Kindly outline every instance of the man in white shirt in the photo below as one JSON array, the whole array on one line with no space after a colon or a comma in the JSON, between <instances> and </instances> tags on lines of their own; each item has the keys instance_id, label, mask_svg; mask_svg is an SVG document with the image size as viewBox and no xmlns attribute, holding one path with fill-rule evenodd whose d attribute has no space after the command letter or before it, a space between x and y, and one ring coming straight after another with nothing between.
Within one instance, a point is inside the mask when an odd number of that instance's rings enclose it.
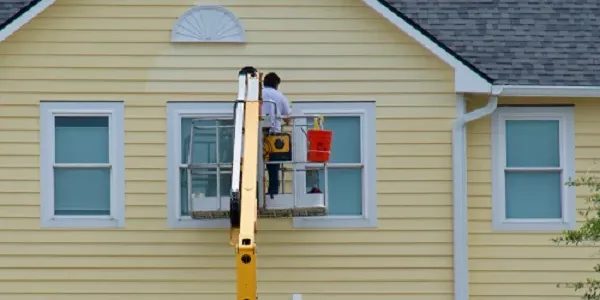
<instances>
[{"instance_id":1,"label":"man in white shirt","mask_svg":"<svg viewBox=\"0 0 600 300\"><path fill-rule=\"evenodd\" d=\"M286 116L291 114L291 109L287 98L278 89L281 80L276 73L269 73L264 77L263 82L262 99L272 101L274 102L263 102L262 107L262 112L263 116L269 116L271 119L271 132L281 132L281 117ZM285 123L289 123L288 119Z\"/></svg>"},{"instance_id":2,"label":"man in white shirt","mask_svg":"<svg viewBox=\"0 0 600 300\"><path fill-rule=\"evenodd\" d=\"M291 107L286 97L278 90L281 80L276 73L268 73L263 79L262 99L273 102L263 102L262 107L262 115L270 117L271 126L269 131L272 133L276 133L281 132L281 120L283 119L289 125L290 119L284 117L291 115ZM267 168L269 180L268 194L272 196L278 194L279 186L279 172L282 164L267 164Z\"/></svg>"}]
</instances>

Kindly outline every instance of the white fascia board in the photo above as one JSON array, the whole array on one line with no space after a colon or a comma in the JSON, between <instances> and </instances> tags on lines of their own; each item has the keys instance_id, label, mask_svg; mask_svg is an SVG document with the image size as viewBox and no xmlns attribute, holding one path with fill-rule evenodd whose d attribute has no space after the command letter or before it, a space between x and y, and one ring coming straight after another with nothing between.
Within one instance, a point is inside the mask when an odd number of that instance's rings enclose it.
<instances>
[{"instance_id":1,"label":"white fascia board","mask_svg":"<svg viewBox=\"0 0 600 300\"><path fill-rule=\"evenodd\" d=\"M455 70L455 92L460 93L485 93L489 94L491 91L491 83L472 70L455 57L411 25L405 21L377 0L363 0L364 3L376 11L402 31L428 50Z\"/></svg>"},{"instance_id":2,"label":"white fascia board","mask_svg":"<svg viewBox=\"0 0 600 300\"><path fill-rule=\"evenodd\" d=\"M29 22L39 14L54 3L57 0L42 0L9 24L4 28L0 32L0 42L4 41L4 40L10 36L15 32L21 28L21 27Z\"/></svg>"},{"instance_id":3,"label":"white fascia board","mask_svg":"<svg viewBox=\"0 0 600 300\"><path fill-rule=\"evenodd\" d=\"M526 97L600 97L600 86L528 86L507 85L503 86L501 96Z\"/></svg>"}]
</instances>

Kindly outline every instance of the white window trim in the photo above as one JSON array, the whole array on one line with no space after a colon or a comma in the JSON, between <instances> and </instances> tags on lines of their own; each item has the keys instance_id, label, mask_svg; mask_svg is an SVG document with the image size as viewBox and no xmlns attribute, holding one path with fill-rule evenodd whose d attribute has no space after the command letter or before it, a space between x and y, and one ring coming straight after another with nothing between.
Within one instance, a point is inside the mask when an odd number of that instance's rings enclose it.
<instances>
[{"instance_id":1,"label":"white window trim","mask_svg":"<svg viewBox=\"0 0 600 300\"><path fill-rule=\"evenodd\" d=\"M41 227L79 227L98 228L125 227L125 219L124 215L125 205L124 172L124 102L40 102L40 140L41 204ZM111 169L110 216L54 216L54 171L55 149L55 135L54 116L109 116L109 162Z\"/></svg>"},{"instance_id":2,"label":"white window trim","mask_svg":"<svg viewBox=\"0 0 600 300\"><path fill-rule=\"evenodd\" d=\"M359 116L361 119L361 147L362 163L364 164L363 173L363 214L360 216L335 216L297 217L293 219L293 226L296 228L364 228L377 226L377 203L376 180L376 143L375 139L376 127L375 106L373 102L294 102L292 109L294 115L312 115L337 116ZM296 150L293 150L302 157L306 157L306 137L298 127L294 133L294 137ZM306 179L303 172L299 172L296 176L295 181L297 187L296 191L305 191L305 183ZM301 163L298 168L303 168Z\"/></svg>"},{"instance_id":3,"label":"white window trim","mask_svg":"<svg viewBox=\"0 0 600 300\"><path fill-rule=\"evenodd\" d=\"M558 120L560 136L559 140L560 154L560 165L563 170L562 175L563 183L575 176L574 139L574 107L499 107L492 116L492 217L493 229L500 231L557 231L574 229L576 225L575 188L562 185L562 219L505 219L505 178L504 174L506 159L505 120Z\"/></svg>"},{"instance_id":4,"label":"white window trim","mask_svg":"<svg viewBox=\"0 0 600 300\"><path fill-rule=\"evenodd\" d=\"M180 185L180 175L179 170L181 163L181 119L185 117L204 117L229 115L233 117L233 102L169 102L167 105L167 192L168 227L172 228L228 228L230 225L230 219L194 219L189 216L181 216Z\"/></svg>"}]
</instances>

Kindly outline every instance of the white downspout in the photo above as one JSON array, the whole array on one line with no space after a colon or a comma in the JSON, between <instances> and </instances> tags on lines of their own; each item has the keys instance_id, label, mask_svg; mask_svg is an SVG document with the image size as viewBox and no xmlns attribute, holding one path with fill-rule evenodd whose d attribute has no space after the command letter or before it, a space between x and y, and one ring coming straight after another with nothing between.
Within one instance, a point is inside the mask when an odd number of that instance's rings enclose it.
<instances>
[{"instance_id":1,"label":"white downspout","mask_svg":"<svg viewBox=\"0 0 600 300\"><path fill-rule=\"evenodd\" d=\"M454 272L454 300L469 300L468 251L468 231L467 208L467 160L466 125L467 123L489 115L493 113L497 107L498 101L498 96L503 89L493 89L485 107L466 113L466 107L464 94L457 94L456 102L457 112L457 118L453 127L452 156L453 178L453 250L454 254L453 258Z\"/></svg>"}]
</instances>

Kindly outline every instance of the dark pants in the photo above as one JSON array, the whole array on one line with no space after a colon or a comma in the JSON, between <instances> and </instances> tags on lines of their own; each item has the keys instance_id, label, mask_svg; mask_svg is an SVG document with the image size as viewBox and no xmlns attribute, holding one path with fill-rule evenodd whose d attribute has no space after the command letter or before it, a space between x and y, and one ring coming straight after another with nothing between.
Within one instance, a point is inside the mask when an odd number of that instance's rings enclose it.
<instances>
[{"instance_id":1,"label":"dark pants","mask_svg":"<svg viewBox=\"0 0 600 300\"><path fill-rule=\"evenodd\" d=\"M267 164L268 178L269 176L268 192L266 192L270 195L274 195L278 194L279 184L279 173L281 166L281 164Z\"/></svg>"}]
</instances>

